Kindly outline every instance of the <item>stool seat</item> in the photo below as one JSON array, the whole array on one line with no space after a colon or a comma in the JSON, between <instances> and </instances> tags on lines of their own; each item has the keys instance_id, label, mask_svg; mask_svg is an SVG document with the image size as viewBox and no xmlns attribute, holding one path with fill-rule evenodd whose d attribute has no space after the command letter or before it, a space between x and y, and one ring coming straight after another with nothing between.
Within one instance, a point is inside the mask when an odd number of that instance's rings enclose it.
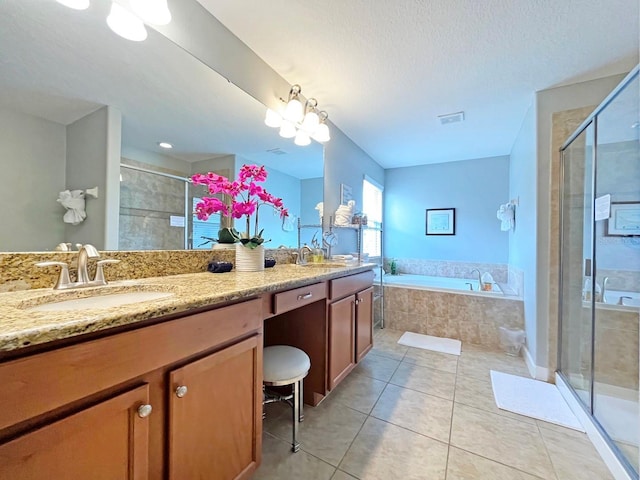
<instances>
[{"instance_id":1,"label":"stool seat","mask_svg":"<svg viewBox=\"0 0 640 480\"><path fill-rule=\"evenodd\" d=\"M276 345L263 348L263 382L267 385L273 386L293 384L306 376L311 366L310 360L307 354L303 351L295 347L283 345Z\"/></svg>"}]
</instances>

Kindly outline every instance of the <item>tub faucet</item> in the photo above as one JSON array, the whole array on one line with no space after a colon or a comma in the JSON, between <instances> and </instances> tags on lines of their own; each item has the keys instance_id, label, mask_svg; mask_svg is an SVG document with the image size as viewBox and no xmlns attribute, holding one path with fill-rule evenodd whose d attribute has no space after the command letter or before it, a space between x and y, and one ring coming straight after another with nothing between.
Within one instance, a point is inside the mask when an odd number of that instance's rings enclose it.
<instances>
[{"instance_id":1,"label":"tub faucet","mask_svg":"<svg viewBox=\"0 0 640 480\"><path fill-rule=\"evenodd\" d=\"M481 272L478 270L480 269L474 269L469 273L474 274L472 273L477 272L478 276L478 289L481 290L482 290L482 285Z\"/></svg>"},{"instance_id":2,"label":"tub faucet","mask_svg":"<svg viewBox=\"0 0 640 480\"><path fill-rule=\"evenodd\" d=\"M601 299L602 303L607 303L606 295L607 289L607 285L609 278L608 276L607 276L603 278L603 281L601 295Z\"/></svg>"}]
</instances>

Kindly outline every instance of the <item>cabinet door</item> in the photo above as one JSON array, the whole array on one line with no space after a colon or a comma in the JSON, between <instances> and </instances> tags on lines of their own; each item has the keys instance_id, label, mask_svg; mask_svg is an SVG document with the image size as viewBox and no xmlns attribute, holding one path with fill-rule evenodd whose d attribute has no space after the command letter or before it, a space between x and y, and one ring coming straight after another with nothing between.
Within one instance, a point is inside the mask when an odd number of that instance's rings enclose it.
<instances>
[{"instance_id":1,"label":"cabinet door","mask_svg":"<svg viewBox=\"0 0 640 480\"><path fill-rule=\"evenodd\" d=\"M356 294L356 362L361 361L373 346L373 295L374 289L371 287Z\"/></svg>"},{"instance_id":2,"label":"cabinet door","mask_svg":"<svg viewBox=\"0 0 640 480\"><path fill-rule=\"evenodd\" d=\"M208 479L225 480L249 478L260 462L262 426L262 335L257 335L170 372L169 429L169 478L173 480L185 480Z\"/></svg>"},{"instance_id":3,"label":"cabinet door","mask_svg":"<svg viewBox=\"0 0 640 480\"><path fill-rule=\"evenodd\" d=\"M355 296L352 295L341 300L335 302L329 305L329 343L328 348L329 364L328 389L331 390L355 367L355 356L354 352L355 340Z\"/></svg>"},{"instance_id":4,"label":"cabinet door","mask_svg":"<svg viewBox=\"0 0 640 480\"><path fill-rule=\"evenodd\" d=\"M26 434L0 446L0 479L29 480L47 478L61 480L91 479L96 480L140 480L148 478L148 418L139 416L137 409L148 402L148 386L144 385Z\"/></svg>"}]
</instances>

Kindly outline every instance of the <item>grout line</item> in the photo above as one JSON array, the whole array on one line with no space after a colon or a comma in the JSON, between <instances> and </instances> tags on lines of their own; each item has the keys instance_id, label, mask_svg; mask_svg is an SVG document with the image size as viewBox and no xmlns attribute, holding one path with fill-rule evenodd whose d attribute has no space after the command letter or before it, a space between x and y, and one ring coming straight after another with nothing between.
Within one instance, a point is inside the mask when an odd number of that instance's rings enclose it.
<instances>
[{"instance_id":1,"label":"grout line","mask_svg":"<svg viewBox=\"0 0 640 480\"><path fill-rule=\"evenodd\" d=\"M543 445L548 459L551 466L556 479L558 479L558 474L556 470L556 468L552 459L549 452L545 438L540 429L540 425L536 422L536 427L541 440Z\"/></svg>"}]
</instances>

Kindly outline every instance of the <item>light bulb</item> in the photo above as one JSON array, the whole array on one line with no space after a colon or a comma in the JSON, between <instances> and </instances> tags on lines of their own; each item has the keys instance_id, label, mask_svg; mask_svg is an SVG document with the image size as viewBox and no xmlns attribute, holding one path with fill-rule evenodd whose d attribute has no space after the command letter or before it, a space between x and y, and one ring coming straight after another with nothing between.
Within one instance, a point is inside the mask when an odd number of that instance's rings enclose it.
<instances>
[{"instance_id":1,"label":"light bulb","mask_svg":"<svg viewBox=\"0 0 640 480\"><path fill-rule=\"evenodd\" d=\"M70 8L78 10L83 10L87 9L90 5L90 0L57 0L57 2Z\"/></svg>"},{"instance_id":2,"label":"light bulb","mask_svg":"<svg viewBox=\"0 0 640 480\"><path fill-rule=\"evenodd\" d=\"M317 114L313 111L309 111L305 116L302 123L301 128L310 135L311 135L315 132L319 125L319 118Z\"/></svg>"},{"instance_id":3,"label":"light bulb","mask_svg":"<svg viewBox=\"0 0 640 480\"><path fill-rule=\"evenodd\" d=\"M289 101L286 107L283 115L284 119L294 123L299 123L302 119L304 114L302 105L300 101L294 98Z\"/></svg>"},{"instance_id":4,"label":"light bulb","mask_svg":"<svg viewBox=\"0 0 640 480\"><path fill-rule=\"evenodd\" d=\"M134 41L144 41L147 37L147 32L143 22L133 14L117 3L112 3L110 14L107 18L107 24L115 33L126 39Z\"/></svg>"},{"instance_id":5,"label":"light bulb","mask_svg":"<svg viewBox=\"0 0 640 480\"><path fill-rule=\"evenodd\" d=\"M298 130L298 131L295 137L294 143L299 146L306 146L310 144L311 142L309 135L302 130Z\"/></svg>"},{"instance_id":6,"label":"light bulb","mask_svg":"<svg viewBox=\"0 0 640 480\"><path fill-rule=\"evenodd\" d=\"M281 116L276 112L271 109L268 109L266 113L265 122L266 125L270 127L277 128L281 126L283 120Z\"/></svg>"},{"instance_id":7,"label":"light bulb","mask_svg":"<svg viewBox=\"0 0 640 480\"><path fill-rule=\"evenodd\" d=\"M330 140L330 134L328 126L324 123L321 123L316 130L312 137L314 140L320 143L324 143Z\"/></svg>"},{"instance_id":8,"label":"light bulb","mask_svg":"<svg viewBox=\"0 0 640 480\"><path fill-rule=\"evenodd\" d=\"M282 120L280 131L279 133L281 137L286 138L292 138L297 135L296 134L296 130L295 125L291 122L287 120Z\"/></svg>"},{"instance_id":9,"label":"light bulb","mask_svg":"<svg viewBox=\"0 0 640 480\"><path fill-rule=\"evenodd\" d=\"M165 25L170 23L172 17L167 5L167 0L130 0L130 4L133 10L144 22L155 25Z\"/></svg>"}]
</instances>

